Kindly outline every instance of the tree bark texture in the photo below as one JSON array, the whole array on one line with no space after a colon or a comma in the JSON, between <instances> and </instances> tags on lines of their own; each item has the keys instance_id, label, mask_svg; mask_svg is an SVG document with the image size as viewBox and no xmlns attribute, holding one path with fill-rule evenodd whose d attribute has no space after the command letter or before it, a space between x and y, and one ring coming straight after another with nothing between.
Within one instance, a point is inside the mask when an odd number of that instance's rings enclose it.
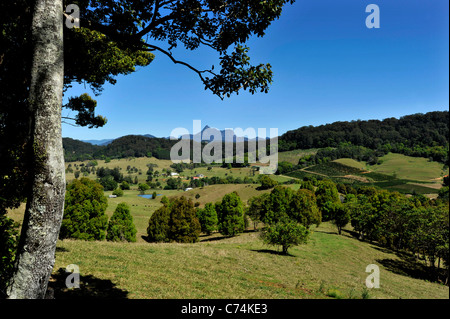
<instances>
[{"instance_id":1,"label":"tree bark texture","mask_svg":"<svg viewBox=\"0 0 450 319\"><path fill-rule=\"evenodd\" d=\"M33 116L32 120L31 143L33 158L31 187L27 197L27 203L18 251L16 257L16 269L8 289L8 297L12 299L19 298L33 299L45 297L48 281L54 265L55 257L55 251L64 209L65 183L65 175L61 128L61 111L63 88L64 65L63 58L63 7L62 0L35 0L32 25L33 60L31 74L31 82L29 96L29 103Z\"/></svg>"}]
</instances>

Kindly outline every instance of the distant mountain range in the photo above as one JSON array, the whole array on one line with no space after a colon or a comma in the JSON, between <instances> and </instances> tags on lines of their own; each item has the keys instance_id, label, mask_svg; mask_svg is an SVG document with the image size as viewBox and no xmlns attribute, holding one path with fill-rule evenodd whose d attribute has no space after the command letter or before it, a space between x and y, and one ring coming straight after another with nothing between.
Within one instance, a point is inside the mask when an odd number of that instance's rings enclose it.
<instances>
[{"instance_id":1,"label":"distant mountain range","mask_svg":"<svg viewBox=\"0 0 450 319\"><path fill-rule=\"evenodd\" d=\"M210 142L214 141L214 135L220 134L222 142L237 142L237 137L234 133L234 131L230 129L224 130L219 130L215 128L211 128L210 126L206 125L200 133L180 136L176 137L178 138L182 137L184 138L200 140L199 136L203 137L203 135L207 129L211 129L207 133L212 133L212 135L207 138L201 138L202 141ZM93 145L104 146L108 145L117 139L121 138L120 136L119 138L113 139L89 140L82 140L82 142L89 143ZM150 134L138 135L150 138L159 138L155 136ZM242 140L247 141L250 140L246 137ZM263 140L264 138L257 137L259 140ZM170 139L170 137L162 137L166 139Z\"/></svg>"}]
</instances>

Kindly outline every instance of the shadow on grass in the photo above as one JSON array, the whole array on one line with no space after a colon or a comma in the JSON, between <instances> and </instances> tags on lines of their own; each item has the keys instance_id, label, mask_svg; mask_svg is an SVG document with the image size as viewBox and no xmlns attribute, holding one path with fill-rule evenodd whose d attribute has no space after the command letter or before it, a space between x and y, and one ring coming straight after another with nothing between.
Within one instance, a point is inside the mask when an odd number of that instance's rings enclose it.
<instances>
[{"instance_id":1,"label":"shadow on grass","mask_svg":"<svg viewBox=\"0 0 450 319\"><path fill-rule=\"evenodd\" d=\"M226 236L221 236L219 237L213 237L199 240L201 241L199 242L209 242L222 240L227 239L232 237Z\"/></svg>"},{"instance_id":2,"label":"shadow on grass","mask_svg":"<svg viewBox=\"0 0 450 319\"><path fill-rule=\"evenodd\" d=\"M281 251L279 251L268 249L252 249L251 251L262 253L266 253L276 255L290 257L296 257L296 256L289 253L285 254Z\"/></svg>"},{"instance_id":3,"label":"shadow on grass","mask_svg":"<svg viewBox=\"0 0 450 319\"><path fill-rule=\"evenodd\" d=\"M444 269L439 269L428 266L416 261L412 258L396 259L392 259L386 258L375 260L380 264L386 268L387 270L397 274L417 279L426 280L432 282L438 282L442 283L446 278L446 274Z\"/></svg>"},{"instance_id":4,"label":"shadow on grass","mask_svg":"<svg viewBox=\"0 0 450 319\"><path fill-rule=\"evenodd\" d=\"M84 276L80 275L80 288L76 288L68 289L66 286L66 278L71 274L66 272L63 268L60 268L57 273L53 274L52 275L48 285L47 298L50 299L127 299L128 291L117 288L115 284L110 280L97 278L91 275Z\"/></svg>"}]
</instances>

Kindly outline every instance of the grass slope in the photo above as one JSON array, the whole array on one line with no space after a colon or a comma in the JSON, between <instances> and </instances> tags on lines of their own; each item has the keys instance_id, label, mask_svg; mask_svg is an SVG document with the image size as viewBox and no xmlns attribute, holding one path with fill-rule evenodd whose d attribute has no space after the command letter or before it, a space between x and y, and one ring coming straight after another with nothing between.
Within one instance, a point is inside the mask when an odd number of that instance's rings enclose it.
<instances>
[{"instance_id":1,"label":"grass slope","mask_svg":"<svg viewBox=\"0 0 450 319\"><path fill-rule=\"evenodd\" d=\"M368 275L365 271L367 265L376 263L380 268L380 288L368 291L370 298L449 298L449 287L419 279L421 272L409 273L403 269L407 263L391 252L368 243L359 241L347 235L339 236L332 225L324 222L313 234L308 244L292 248L289 256L283 256L277 253L276 249L262 244L258 237L258 233L249 232L233 238L225 238L217 234L201 238L201 242L194 244L168 244L89 242L66 240L58 242L54 275L50 286L56 288L56 298L88 297L153 298L330 298L334 296L340 298L362 298L365 288L365 279ZM70 264L79 265L81 277L81 288L69 291L63 287L65 278L57 270Z\"/></svg>"},{"instance_id":2,"label":"grass slope","mask_svg":"<svg viewBox=\"0 0 450 319\"><path fill-rule=\"evenodd\" d=\"M380 158L382 162L380 165L371 166L371 170L375 172L390 175L394 175L398 178L403 179L426 181L432 181L443 176L443 175L448 174L448 167L445 171L443 164L436 162L429 161L427 158L405 156L401 154L390 153Z\"/></svg>"}]
</instances>

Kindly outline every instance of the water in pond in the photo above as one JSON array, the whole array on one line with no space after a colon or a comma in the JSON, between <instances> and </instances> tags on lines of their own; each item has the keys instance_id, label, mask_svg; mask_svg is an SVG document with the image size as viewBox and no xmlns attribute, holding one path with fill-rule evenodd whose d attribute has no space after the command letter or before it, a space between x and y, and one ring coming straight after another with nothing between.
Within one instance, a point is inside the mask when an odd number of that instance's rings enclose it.
<instances>
[{"instance_id":1,"label":"water in pond","mask_svg":"<svg viewBox=\"0 0 450 319\"><path fill-rule=\"evenodd\" d=\"M152 196L154 195L150 194L145 194L143 195L139 195L137 196L145 198L149 199L152 199ZM163 194L157 194L157 196L161 196Z\"/></svg>"}]
</instances>

